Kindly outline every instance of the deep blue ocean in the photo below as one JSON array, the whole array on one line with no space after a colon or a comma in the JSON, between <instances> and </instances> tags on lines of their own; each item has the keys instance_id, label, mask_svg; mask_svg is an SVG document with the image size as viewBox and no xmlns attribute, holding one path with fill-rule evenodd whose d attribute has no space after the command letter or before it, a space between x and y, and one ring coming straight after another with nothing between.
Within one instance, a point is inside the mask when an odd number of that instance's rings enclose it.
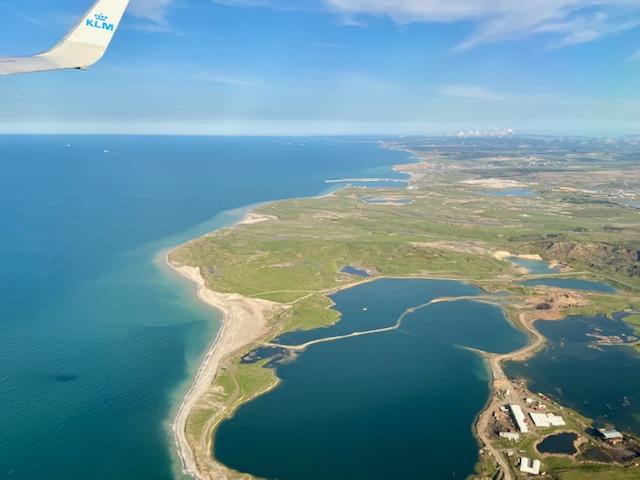
<instances>
[{"instance_id":1,"label":"deep blue ocean","mask_svg":"<svg viewBox=\"0 0 640 480\"><path fill-rule=\"evenodd\" d=\"M217 313L196 302L192 286L165 271L162 253L176 244L236 220L244 213L239 207L276 199L319 194L328 189L324 179L356 177L398 177L388 167L408 160L406 154L381 149L376 142L339 139L305 139L70 136L0 136L0 479L174 479L177 469L168 428L174 411L202 355L217 330Z\"/></svg>"}]
</instances>

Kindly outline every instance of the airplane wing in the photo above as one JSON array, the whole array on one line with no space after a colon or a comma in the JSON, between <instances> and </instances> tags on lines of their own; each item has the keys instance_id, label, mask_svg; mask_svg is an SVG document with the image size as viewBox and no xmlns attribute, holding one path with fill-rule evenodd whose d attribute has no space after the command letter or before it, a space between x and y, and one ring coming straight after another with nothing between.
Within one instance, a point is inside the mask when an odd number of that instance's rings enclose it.
<instances>
[{"instance_id":1,"label":"airplane wing","mask_svg":"<svg viewBox=\"0 0 640 480\"><path fill-rule=\"evenodd\" d=\"M85 69L97 62L104 54L113 36L128 5L129 0L98 0L75 27L53 48L45 52L30 57L0 57L0 75L4 75L65 69Z\"/></svg>"}]
</instances>

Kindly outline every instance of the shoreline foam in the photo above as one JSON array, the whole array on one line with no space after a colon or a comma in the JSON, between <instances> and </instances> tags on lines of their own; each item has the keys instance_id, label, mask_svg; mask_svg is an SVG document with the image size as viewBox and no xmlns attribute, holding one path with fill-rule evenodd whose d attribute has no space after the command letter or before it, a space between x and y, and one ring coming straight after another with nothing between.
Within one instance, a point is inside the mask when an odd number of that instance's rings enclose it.
<instances>
[{"instance_id":1,"label":"shoreline foam","mask_svg":"<svg viewBox=\"0 0 640 480\"><path fill-rule=\"evenodd\" d=\"M207 456L208 465L203 470L187 436L186 427L189 414L207 392L211 384L214 380L223 361L238 350L252 343L265 333L267 313L280 305L266 300L248 298L237 294L227 294L216 292L206 287L205 281L197 267L180 266L171 262L167 253L166 262L175 272L197 284L197 294L200 301L219 310L222 314L220 329L203 358L189 389L181 403L172 425L172 430L183 473L199 480L209 480L213 478L224 478L222 471L211 455ZM212 439L208 439L209 445Z\"/></svg>"},{"instance_id":2,"label":"shoreline foam","mask_svg":"<svg viewBox=\"0 0 640 480\"><path fill-rule=\"evenodd\" d=\"M194 378L181 402L171 426L171 430L183 473L197 480L210 480L216 478L226 478L221 465L209 454L207 459L208 469L199 468L193 449L189 443L186 432L187 418L199 399L207 392L207 388L214 380L222 361L229 357L240 349L260 339L266 332L266 324L265 315L267 311L287 308L285 305L258 299L243 297L238 294L224 294L208 289L198 268L178 265L170 262L170 255L175 250L199 237L209 235L221 229L254 224L275 219L275 217L258 213L253 210L260 206L275 203L282 200L274 200L250 205L241 219L232 224L195 237L170 249L165 256L165 262L167 266L181 276L195 283L197 287L197 295L199 300L221 312L220 328L200 363ZM230 323L234 321L229 302L231 297L246 304L263 305L259 310L259 320L263 323L258 330L249 330L252 337L230 349L229 338L233 336L228 330ZM339 189L332 188L315 195L304 197L293 197L308 199L330 197ZM362 282L355 282L354 284L342 286L335 289L348 288ZM392 166L394 170L405 163ZM210 446L213 439L209 439ZM369 281L375 278L363 280Z\"/></svg>"}]
</instances>

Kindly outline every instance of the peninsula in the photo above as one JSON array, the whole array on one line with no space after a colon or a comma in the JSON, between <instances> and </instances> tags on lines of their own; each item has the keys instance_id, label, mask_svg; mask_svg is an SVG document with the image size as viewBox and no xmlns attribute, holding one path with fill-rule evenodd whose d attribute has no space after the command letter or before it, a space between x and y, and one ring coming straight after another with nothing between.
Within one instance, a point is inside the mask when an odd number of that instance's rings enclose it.
<instances>
[{"instance_id":1,"label":"peninsula","mask_svg":"<svg viewBox=\"0 0 640 480\"><path fill-rule=\"evenodd\" d=\"M459 280L483 289L477 300L501 306L510 322L530 337L529 345L512 353L496 354L478 351L486 360L492 377L492 393L483 412L479 412L474 431L482 447L475 471L476 478L519 478L525 461L541 461L549 478L636 478L640 473L632 458L601 462L579 456L546 457L533 448L550 430L540 429L506 439L496 430L517 433L508 415L500 417L509 404L536 405L565 413L564 429L575 433L588 448L606 452L614 448L590 433L593 421L542 394L529 391L523 380L506 377L502 367L505 362L526 360L544 348L546 339L535 326L537 320L560 320L569 315L604 315L640 309L639 212L626 201L640 189L640 168L629 162L625 149L613 152L604 145L596 156L591 145L581 158L574 145L556 144L524 148L520 145L470 146L443 142L439 144L414 142L385 146L410 152L417 162L396 168L412 176L407 189L388 188L374 193L385 202L370 202L371 189L350 187L320 198L286 200L258 208L238 224L188 242L169 253L168 264L197 284L200 299L224 312L222 326L179 410L173 429L185 472L198 479L247 478L249 474L231 469L212 456L218 426L248 402L279 386L273 363L295 360L296 354L317 341L290 348L278 340L284 333L308 331L340 322L340 312L332 308L331 294L381 278L426 278ZM609 292L526 283L540 279L557 278L604 283L612 287ZM368 329L321 341L336 341L357 335L376 335L394 327ZM636 448L634 432L625 432L629 452ZM635 348L632 339L623 348Z\"/></svg>"}]
</instances>

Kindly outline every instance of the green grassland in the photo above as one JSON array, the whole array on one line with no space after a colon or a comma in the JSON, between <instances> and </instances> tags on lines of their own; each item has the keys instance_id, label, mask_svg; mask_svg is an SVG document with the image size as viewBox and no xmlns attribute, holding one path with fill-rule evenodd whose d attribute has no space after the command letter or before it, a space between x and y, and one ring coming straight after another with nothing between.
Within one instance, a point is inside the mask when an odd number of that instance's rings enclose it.
<instances>
[{"instance_id":1,"label":"green grassland","mask_svg":"<svg viewBox=\"0 0 640 480\"><path fill-rule=\"evenodd\" d=\"M634 314L626 316L624 320L634 328L639 335L640 333L640 314Z\"/></svg>"},{"instance_id":2,"label":"green grassland","mask_svg":"<svg viewBox=\"0 0 640 480\"><path fill-rule=\"evenodd\" d=\"M231 292L288 303L306 294L337 287L351 278L338 272L344 265L351 264L366 268L380 276L426 275L491 280L514 271L508 262L496 260L489 254L478 254L474 247L489 250L505 249L517 253L538 253L536 245L548 238L561 238L565 242L625 243L640 238L640 227L637 214L616 206L588 208L583 205L552 206L545 200L517 199L494 197L489 201L476 195L452 189L446 193L435 191L428 194L403 192L402 196L415 200L410 206L383 206L363 204L358 190L348 190L323 198L286 201L260 208L257 212L277 216L276 220L241 226L198 239L173 252L172 259L178 263L199 266L209 287L217 291ZM630 290L640 291L640 278L613 271L585 260L572 262L574 269L590 273ZM451 249L430 245L436 242L448 242ZM605 226L614 223L621 231L613 233ZM397 195L398 191L386 192Z\"/></svg>"},{"instance_id":3,"label":"green grassland","mask_svg":"<svg viewBox=\"0 0 640 480\"><path fill-rule=\"evenodd\" d=\"M370 269L378 275L449 275L459 277L490 278L497 273L507 273L511 265L486 256L462 253L454 253L413 245L430 239L460 236L460 231L469 229L429 217L429 212L417 206L394 208L365 205L354 194L342 193L335 196L320 199L296 200L262 208L259 212L277 216L278 220L243 226L197 240L175 252L171 258L180 263L201 266L208 286L219 291L241 293L245 295L287 302L309 293L339 286L352 278L338 272L344 265L353 264ZM479 231L465 237L490 239L490 235Z\"/></svg>"},{"instance_id":4,"label":"green grassland","mask_svg":"<svg viewBox=\"0 0 640 480\"><path fill-rule=\"evenodd\" d=\"M516 254L541 253L547 260L554 244L605 245L626 248L640 237L637 212L619 205L571 201L571 195L543 194L533 198L485 197L458 185L439 186L435 184L414 190L389 190L375 194L412 199L411 206L366 205L361 199L368 194L360 189L347 189L322 198L288 200L261 207L255 212L272 216L269 221L234 226L194 240L174 250L169 257L177 264L199 267L208 287L218 292L229 292L289 304L289 308L272 321L272 329L264 339L268 341L284 331L309 329L334 323L340 318L328 296L332 292L364 280L340 271L346 264L369 270L373 276L420 276L464 279L492 291L509 291L511 301L521 300L536 290L513 284L527 276L509 262L492 256L496 250L506 250ZM262 368L261 364L239 364L238 355L246 353L246 349L227 362L212 386L212 408L193 411L188 426L196 438L209 419L226 407L225 415L230 415L239 404L273 386L278 381L272 370ZM557 259L573 269L567 274L604 280L621 288L616 294L585 294L591 301L590 305L574 309L571 313L611 313L639 305L640 277L633 275L633 269L604 264L598 248L589 247L581 259L572 248L570 257ZM623 476L607 476L595 467L583 473L564 461L555 466L560 478L632 478ZM624 475L625 469L611 467L611 475ZM627 318L634 325L640 324L637 316Z\"/></svg>"},{"instance_id":5,"label":"green grassland","mask_svg":"<svg viewBox=\"0 0 640 480\"><path fill-rule=\"evenodd\" d=\"M337 310L330 308L334 305L326 295L313 295L304 298L293 305L292 308L283 313L282 317L286 325L283 330L287 331L304 330L332 325L338 321L340 315Z\"/></svg>"},{"instance_id":6,"label":"green grassland","mask_svg":"<svg viewBox=\"0 0 640 480\"><path fill-rule=\"evenodd\" d=\"M593 316L599 314L610 316L615 313L622 311L628 308L640 308L640 297L633 295L628 295L624 294L618 295L606 295L594 293L584 294L589 300L589 304L584 306L569 308L566 314L573 315L578 315ZM637 328L640 324L636 315L630 315L623 318L627 323Z\"/></svg>"},{"instance_id":7,"label":"green grassland","mask_svg":"<svg viewBox=\"0 0 640 480\"><path fill-rule=\"evenodd\" d=\"M497 260L489 253L502 249L517 253L539 253L541 243L550 239L589 244L624 244L640 238L640 226L637 213L614 205L596 208L572 204L559 206L543 197L534 200L494 197L490 199L456 188L449 188L446 192L435 189L429 193L392 190L379 195L400 195L415 202L407 206L384 206L364 204L359 189L347 190L322 198L285 201L259 208L258 212L275 216L275 220L235 227L193 241L173 252L170 258L178 263L199 266L208 286L216 291L236 293L286 303L314 293L336 288L353 281L354 277L339 272L342 267L350 264L369 269L376 276L441 276L490 282L512 277L515 271L509 262ZM576 273L605 280L627 291L640 292L640 276L632 276L584 258L568 262ZM606 226L615 223L619 230L614 233Z\"/></svg>"},{"instance_id":8,"label":"green grassland","mask_svg":"<svg viewBox=\"0 0 640 480\"><path fill-rule=\"evenodd\" d=\"M587 479L592 480L637 480L639 474L637 468L618 466L584 465L558 472L556 478L559 480L583 480Z\"/></svg>"}]
</instances>

